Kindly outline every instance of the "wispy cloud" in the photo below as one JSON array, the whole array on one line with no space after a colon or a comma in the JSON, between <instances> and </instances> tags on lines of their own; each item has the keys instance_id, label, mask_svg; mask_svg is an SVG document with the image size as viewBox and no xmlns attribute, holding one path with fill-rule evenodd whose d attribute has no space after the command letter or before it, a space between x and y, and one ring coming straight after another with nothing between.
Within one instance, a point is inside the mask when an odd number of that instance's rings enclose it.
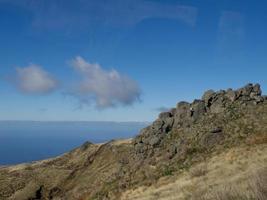
<instances>
[{"instance_id":1,"label":"wispy cloud","mask_svg":"<svg viewBox=\"0 0 267 200\"><path fill-rule=\"evenodd\" d=\"M244 37L245 33L244 16L241 13L232 11L223 11L220 18L219 25L219 40L221 44L221 45L234 44L241 41Z\"/></svg>"},{"instance_id":2,"label":"wispy cloud","mask_svg":"<svg viewBox=\"0 0 267 200\"><path fill-rule=\"evenodd\" d=\"M71 63L72 67L79 73L81 77L81 81L77 85L77 87L69 93L76 97L80 100L81 104L87 104L91 105L93 102L97 108L103 109L104 108L113 107L119 105L130 105L139 100L140 96L140 89L136 81L133 80L127 76L121 74L115 70L106 70L102 68L99 64L95 63L90 63L86 61L81 57L76 57Z\"/></svg>"},{"instance_id":3,"label":"wispy cloud","mask_svg":"<svg viewBox=\"0 0 267 200\"><path fill-rule=\"evenodd\" d=\"M33 17L32 25L36 28L45 29L66 29L69 31L73 31L83 29L90 29L95 25L121 27L133 26L145 19L154 18L164 18L177 20L189 26L194 26L197 20L198 10L196 7L178 4L173 5L153 1L139 0L121 0L107 1L101 0L97 1L91 0L78 0L72 1L68 0L64 1L60 0L37 0L39 1L27 0L23 1L19 0L15 0L11 1L7 0L0 0L0 2L8 2L24 8L28 10L32 13Z\"/></svg>"},{"instance_id":4,"label":"wispy cloud","mask_svg":"<svg viewBox=\"0 0 267 200\"><path fill-rule=\"evenodd\" d=\"M16 87L22 92L28 94L45 94L49 93L53 91L57 88L58 84L57 80L53 77L40 66L32 64L26 67L17 67L16 70L16 74L14 78L15 80L14 82Z\"/></svg>"}]
</instances>

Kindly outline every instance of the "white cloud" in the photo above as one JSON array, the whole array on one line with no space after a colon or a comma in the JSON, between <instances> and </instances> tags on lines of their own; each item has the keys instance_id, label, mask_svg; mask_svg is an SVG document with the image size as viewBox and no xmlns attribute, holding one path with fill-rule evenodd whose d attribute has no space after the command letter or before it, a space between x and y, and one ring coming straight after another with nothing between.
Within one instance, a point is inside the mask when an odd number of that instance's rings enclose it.
<instances>
[{"instance_id":1,"label":"white cloud","mask_svg":"<svg viewBox=\"0 0 267 200\"><path fill-rule=\"evenodd\" d=\"M21 92L29 94L45 94L53 91L57 86L57 80L53 78L50 74L37 65L32 64L26 67L20 67L16 68L16 75L15 82L17 87Z\"/></svg>"},{"instance_id":2,"label":"white cloud","mask_svg":"<svg viewBox=\"0 0 267 200\"><path fill-rule=\"evenodd\" d=\"M81 75L82 79L79 83L76 89L72 94L80 99L82 104L88 104L95 103L97 108L101 108L113 107L119 105L130 105L139 100L140 94L140 89L137 83L126 75L123 75L114 70L107 71L107 70L101 68L100 64L87 62L81 57L76 57L71 63L73 68Z\"/></svg>"},{"instance_id":3,"label":"white cloud","mask_svg":"<svg viewBox=\"0 0 267 200\"><path fill-rule=\"evenodd\" d=\"M32 27L43 30L48 29L63 29L71 32L74 31L86 29L91 30L96 24L99 25L121 27L133 26L145 19L154 18L161 18L177 20L189 26L194 26L197 20L198 12L198 8L193 6L178 4L170 4L152 1L142 0L115 0L111 1L101 0L96 1L92 0L60 1L62 0L37 0L39 1L27 0L22 1L20 0L0 0L1 1L16 5L24 8L32 13Z\"/></svg>"}]
</instances>

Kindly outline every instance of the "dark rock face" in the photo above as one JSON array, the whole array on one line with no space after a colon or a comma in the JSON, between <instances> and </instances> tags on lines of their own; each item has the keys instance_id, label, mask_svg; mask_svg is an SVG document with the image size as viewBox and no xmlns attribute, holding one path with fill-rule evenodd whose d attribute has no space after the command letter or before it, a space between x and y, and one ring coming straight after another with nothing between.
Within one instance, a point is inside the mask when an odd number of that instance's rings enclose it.
<instances>
[{"instance_id":1,"label":"dark rock face","mask_svg":"<svg viewBox=\"0 0 267 200\"><path fill-rule=\"evenodd\" d=\"M157 150L155 148L162 146L162 141L167 138L170 133L176 131L187 132L188 136L191 132L195 132L199 131L192 127L196 125L205 115L206 119L210 115L225 115L226 112L230 116L230 111L224 112L230 109L232 105L238 105L238 107L250 105L256 105L265 101L266 101L266 96L261 96L262 91L259 84L252 85L251 83L239 89L235 90L231 89L217 91L209 90L204 93L201 100L195 100L191 103L185 102L179 102L176 107L167 112L160 113L158 119L150 126L142 130L139 136L134 139L134 144L137 154L141 153L146 156ZM211 130L207 131L207 134L202 140L203 145L211 146L224 138L223 133L223 128L213 127L210 125ZM178 150L180 145L173 144L168 151L172 157ZM210 121L212 125L212 117Z\"/></svg>"}]
</instances>

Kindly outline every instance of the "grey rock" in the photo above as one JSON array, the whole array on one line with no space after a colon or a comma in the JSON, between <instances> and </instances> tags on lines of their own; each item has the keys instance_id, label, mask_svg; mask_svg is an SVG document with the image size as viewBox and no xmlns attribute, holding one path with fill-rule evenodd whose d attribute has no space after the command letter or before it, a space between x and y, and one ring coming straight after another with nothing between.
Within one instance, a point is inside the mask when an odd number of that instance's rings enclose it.
<instances>
[{"instance_id":1,"label":"grey rock","mask_svg":"<svg viewBox=\"0 0 267 200\"><path fill-rule=\"evenodd\" d=\"M183 101L179 102L178 101L176 108L178 110L180 110L188 107L189 105L190 107L190 103Z\"/></svg>"},{"instance_id":2,"label":"grey rock","mask_svg":"<svg viewBox=\"0 0 267 200\"><path fill-rule=\"evenodd\" d=\"M217 95L223 95L227 92L224 90L219 90L217 93Z\"/></svg>"},{"instance_id":3,"label":"grey rock","mask_svg":"<svg viewBox=\"0 0 267 200\"><path fill-rule=\"evenodd\" d=\"M171 112L163 112L159 114L159 118L163 120L167 118L173 117L172 116Z\"/></svg>"},{"instance_id":4,"label":"grey rock","mask_svg":"<svg viewBox=\"0 0 267 200\"><path fill-rule=\"evenodd\" d=\"M151 126L149 126L147 127L142 129L139 134L136 138L136 139L141 140L143 137L146 137L150 134ZM136 142L140 142L142 141L138 141ZM141 139L139 139L140 137Z\"/></svg>"},{"instance_id":5,"label":"grey rock","mask_svg":"<svg viewBox=\"0 0 267 200\"><path fill-rule=\"evenodd\" d=\"M245 86L237 90L237 97L246 96L250 96L250 95L253 90L253 84L250 83Z\"/></svg>"},{"instance_id":6,"label":"grey rock","mask_svg":"<svg viewBox=\"0 0 267 200\"><path fill-rule=\"evenodd\" d=\"M231 89L228 89L226 92L226 97L232 102L236 100L236 92Z\"/></svg>"},{"instance_id":7,"label":"grey rock","mask_svg":"<svg viewBox=\"0 0 267 200\"><path fill-rule=\"evenodd\" d=\"M162 126L162 130L164 133L168 133L172 128L174 122L174 118L168 118L164 121L164 125Z\"/></svg>"},{"instance_id":8,"label":"grey rock","mask_svg":"<svg viewBox=\"0 0 267 200\"><path fill-rule=\"evenodd\" d=\"M151 127L153 130L161 130L162 126L164 125L164 121L160 119L156 119L158 120L154 121Z\"/></svg>"},{"instance_id":9,"label":"grey rock","mask_svg":"<svg viewBox=\"0 0 267 200\"><path fill-rule=\"evenodd\" d=\"M160 112L159 119L154 122L152 126L153 129L155 130L159 130L164 133L170 132L168 131L172 128L174 120L173 115L172 116L171 112L162 112L161 114Z\"/></svg>"},{"instance_id":10,"label":"grey rock","mask_svg":"<svg viewBox=\"0 0 267 200\"><path fill-rule=\"evenodd\" d=\"M229 90L221 90L217 92L210 90L206 91L201 100L194 100L191 104L184 101L177 103L176 107L167 112L160 113L158 119L150 126L142 130L139 137L134 140L134 144L139 152L144 151L143 155L149 155L149 152L157 153L155 149L164 145L163 141L172 139L173 134L181 134L183 133L188 135L198 131L193 127L203 120L210 118L211 125L205 130L205 134L201 136L201 140L204 146L212 146L223 141L224 137L225 137L223 128L220 128L220 123L213 124L213 117L217 117L224 116L228 119L233 113L237 112L235 108L234 112L232 109L237 107L240 110L248 108L252 103L256 105L267 100L267 96L261 96L260 84L247 84L246 86L237 90L227 89ZM185 152L189 144L180 144L177 146L168 146L168 155L171 159L176 153L179 155L184 153L181 152ZM173 141L172 145L175 144L179 141ZM231 110L231 112L224 113L224 111L228 111Z\"/></svg>"},{"instance_id":11,"label":"grey rock","mask_svg":"<svg viewBox=\"0 0 267 200\"><path fill-rule=\"evenodd\" d=\"M161 140L160 138L156 136L152 136L149 141L149 145L153 147L157 146L159 144Z\"/></svg>"},{"instance_id":12,"label":"grey rock","mask_svg":"<svg viewBox=\"0 0 267 200\"><path fill-rule=\"evenodd\" d=\"M196 120L202 115L206 112L205 102L201 100L196 100L192 103L191 108L191 114L190 114L193 119Z\"/></svg>"},{"instance_id":13,"label":"grey rock","mask_svg":"<svg viewBox=\"0 0 267 200\"><path fill-rule=\"evenodd\" d=\"M225 110L225 106L224 103L225 99L224 96L219 96L221 97L217 97L212 103L210 107L211 114L212 113L220 113L224 111Z\"/></svg>"},{"instance_id":14,"label":"grey rock","mask_svg":"<svg viewBox=\"0 0 267 200\"><path fill-rule=\"evenodd\" d=\"M176 111L174 117L174 125L175 127L179 127L180 125L181 124L189 120L190 120L190 104L187 102L179 102L176 107Z\"/></svg>"},{"instance_id":15,"label":"grey rock","mask_svg":"<svg viewBox=\"0 0 267 200\"><path fill-rule=\"evenodd\" d=\"M172 108L170 111L170 112L172 115L173 116L174 116L176 112L176 108Z\"/></svg>"},{"instance_id":16,"label":"grey rock","mask_svg":"<svg viewBox=\"0 0 267 200\"><path fill-rule=\"evenodd\" d=\"M190 111L190 104L186 102L180 102L177 104L176 113L176 117L182 118L186 116Z\"/></svg>"},{"instance_id":17,"label":"grey rock","mask_svg":"<svg viewBox=\"0 0 267 200\"><path fill-rule=\"evenodd\" d=\"M257 97L260 97L262 92L259 84L256 84L254 85L250 83L248 84L242 88L238 89L236 92L236 99L240 99L242 101L249 101L257 99L260 99Z\"/></svg>"},{"instance_id":18,"label":"grey rock","mask_svg":"<svg viewBox=\"0 0 267 200\"><path fill-rule=\"evenodd\" d=\"M260 96L254 96L254 101L255 99L256 104L264 101L264 97Z\"/></svg>"},{"instance_id":19,"label":"grey rock","mask_svg":"<svg viewBox=\"0 0 267 200\"><path fill-rule=\"evenodd\" d=\"M261 88L259 84L255 84L253 88L253 92L258 96L260 96L262 93Z\"/></svg>"},{"instance_id":20,"label":"grey rock","mask_svg":"<svg viewBox=\"0 0 267 200\"><path fill-rule=\"evenodd\" d=\"M210 102L212 98L216 93L212 90L207 90L209 91L206 91L202 97L202 99L205 103L206 106L209 106Z\"/></svg>"}]
</instances>

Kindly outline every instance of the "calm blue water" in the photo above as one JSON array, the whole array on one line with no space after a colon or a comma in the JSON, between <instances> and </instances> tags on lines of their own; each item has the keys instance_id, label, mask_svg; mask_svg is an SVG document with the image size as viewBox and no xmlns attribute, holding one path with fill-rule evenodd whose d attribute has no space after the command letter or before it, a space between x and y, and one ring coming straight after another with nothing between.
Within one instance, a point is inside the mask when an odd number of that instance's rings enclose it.
<instances>
[{"instance_id":1,"label":"calm blue water","mask_svg":"<svg viewBox=\"0 0 267 200\"><path fill-rule=\"evenodd\" d=\"M88 140L95 143L107 141L113 139L124 138L128 138L138 134L139 130L147 125L147 123L131 122L118 123L110 122L0 122L0 165L6 165L45 159L59 155L79 146Z\"/></svg>"}]
</instances>

